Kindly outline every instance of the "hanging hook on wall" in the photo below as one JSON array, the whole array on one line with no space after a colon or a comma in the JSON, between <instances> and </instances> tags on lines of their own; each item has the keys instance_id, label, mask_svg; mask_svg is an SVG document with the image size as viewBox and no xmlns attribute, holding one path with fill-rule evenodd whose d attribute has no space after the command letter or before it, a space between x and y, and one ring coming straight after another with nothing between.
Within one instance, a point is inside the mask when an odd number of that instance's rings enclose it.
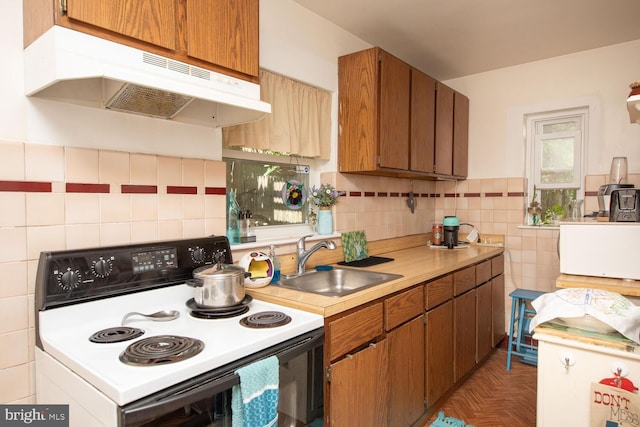
<instances>
[{"instance_id":1,"label":"hanging hook on wall","mask_svg":"<svg viewBox=\"0 0 640 427\"><path fill-rule=\"evenodd\" d=\"M408 207L411 209L411 213L414 214L415 208L415 203L413 189L413 180L410 181L410 186L411 188L409 193L408 194L408 198L406 202Z\"/></svg>"}]
</instances>

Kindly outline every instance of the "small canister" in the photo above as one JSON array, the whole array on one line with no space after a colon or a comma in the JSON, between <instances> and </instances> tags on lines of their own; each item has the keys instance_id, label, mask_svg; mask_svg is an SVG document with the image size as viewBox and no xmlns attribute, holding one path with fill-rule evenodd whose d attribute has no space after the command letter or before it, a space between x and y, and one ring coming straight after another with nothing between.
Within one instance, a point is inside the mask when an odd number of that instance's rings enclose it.
<instances>
[{"instance_id":1,"label":"small canister","mask_svg":"<svg viewBox=\"0 0 640 427\"><path fill-rule=\"evenodd\" d=\"M432 238L432 244L438 246L442 245L442 233L443 229L441 224L434 224L432 228L433 237Z\"/></svg>"}]
</instances>

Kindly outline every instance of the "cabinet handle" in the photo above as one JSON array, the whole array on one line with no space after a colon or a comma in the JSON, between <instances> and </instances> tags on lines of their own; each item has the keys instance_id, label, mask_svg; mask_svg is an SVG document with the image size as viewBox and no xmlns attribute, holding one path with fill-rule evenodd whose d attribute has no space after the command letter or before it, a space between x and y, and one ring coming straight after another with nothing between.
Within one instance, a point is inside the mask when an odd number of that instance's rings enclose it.
<instances>
[{"instance_id":1,"label":"cabinet handle","mask_svg":"<svg viewBox=\"0 0 640 427\"><path fill-rule=\"evenodd\" d=\"M377 346L377 344L372 342L372 343L369 344L369 347L374 348L378 347Z\"/></svg>"},{"instance_id":2,"label":"cabinet handle","mask_svg":"<svg viewBox=\"0 0 640 427\"><path fill-rule=\"evenodd\" d=\"M344 356L348 359L353 359L353 355L349 354L347 354Z\"/></svg>"}]
</instances>

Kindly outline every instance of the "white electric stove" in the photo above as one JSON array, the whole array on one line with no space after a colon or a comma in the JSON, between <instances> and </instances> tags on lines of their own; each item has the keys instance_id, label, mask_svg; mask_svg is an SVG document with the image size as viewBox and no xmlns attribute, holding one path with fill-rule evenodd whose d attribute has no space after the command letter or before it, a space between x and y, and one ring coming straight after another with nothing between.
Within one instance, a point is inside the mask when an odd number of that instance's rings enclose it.
<instances>
[{"instance_id":1,"label":"white electric stove","mask_svg":"<svg viewBox=\"0 0 640 427\"><path fill-rule=\"evenodd\" d=\"M38 403L70 403L71 425L93 424L109 426L158 424L158 420L172 412L185 410L195 403L194 409L208 413L208 422L199 425L216 425L213 406L219 406L220 393L230 391L230 384L239 382L233 372L239 367L274 354L284 363L301 355L310 363L321 367L323 316L246 297L244 301L231 307L243 309L227 314L215 308L213 318L201 318L193 300L193 288L184 284L195 268L211 263L215 253L223 253L228 264L232 262L226 237L209 238L41 254L36 287L36 366ZM124 316L129 312L152 313L162 310L176 310L180 314L175 320L155 321L134 314L122 322ZM139 346L151 349L152 362L127 359L122 355ZM244 319L258 316L278 317L278 324L254 327L244 326ZM321 361L309 362L312 353ZM171 355L161 356L165 350Z\"/></svg>"}]
</instances>

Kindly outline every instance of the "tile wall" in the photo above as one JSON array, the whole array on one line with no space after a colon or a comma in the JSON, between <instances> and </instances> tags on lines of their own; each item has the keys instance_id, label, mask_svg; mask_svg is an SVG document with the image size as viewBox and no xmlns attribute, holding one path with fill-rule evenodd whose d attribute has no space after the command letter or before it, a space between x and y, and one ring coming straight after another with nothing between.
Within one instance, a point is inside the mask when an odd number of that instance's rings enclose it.
<instances>
[{"instance_id":1,"label":"tile wall","mask_svg":"<svg viewBox=\"0 0 640 427\"><path fill-rule=\"evenodd\" d=\"M38 257L41 251L101 246L149 241L195 237L225 232L225 200L226 170L224 162L166 157L142 154L30 144L0 142L0 273L0 310L3 320L0 324L0 385L0 403L35 403L34 364L34 284Z\"/></svg>"},{"instance_id":2,"label":"tile wall","mask_svg":"<svg viewBox=\"0 0 640 427\"><path fill-rule=\"evenodd\" d=\"M34 367L34 326L33 297L36 266L40 251L98 246L222 234L225 230L225 164L219 161L167 157L132 153L5 142L0 142L0 275L0 310L3 314L0 333L0 383L13 386L0 387L0 403L35 403ZM556 246L558 229L523 227L526 183L523 178L488 179L459 181L425 181L332 173L323 173L321 180L345 192L333 209L336 232L363 229L371 241L407 235L430 232L434 222L440 222L445 215L457 215L461 221L474 224L481 233L505 235L506 293L517 287L552 291L559 268ZM597 210L597 190L607 175L587 177L585 212ZM292 252L295 245L287 244L277 249L280 254ZM414 193L415 209L413 214L407 204L410 192ZM640 187L640 175L630 175L630 182ZM469 227L462 226L461 232L471 231Z\"/></svg>"}]
</instances>

